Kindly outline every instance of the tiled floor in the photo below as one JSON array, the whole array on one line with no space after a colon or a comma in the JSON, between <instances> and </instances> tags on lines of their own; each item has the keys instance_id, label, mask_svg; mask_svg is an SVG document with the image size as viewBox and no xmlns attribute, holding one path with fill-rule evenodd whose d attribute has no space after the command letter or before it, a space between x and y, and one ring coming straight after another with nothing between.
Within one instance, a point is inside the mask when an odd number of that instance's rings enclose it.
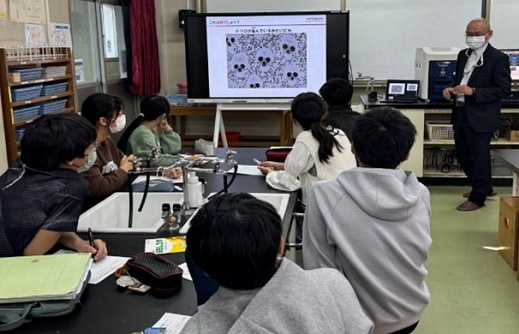
<instances>
[{"instance_id":1,"label":"tiled floor","mask_svg":"<svg viewBox=\"0 0 519 334\"><path fill-rule=\"evenodd\" d=\"M430 260L425 264L430 273L427 280L431 293L431 303L426 309L415 334L515 334L519 333L519 283L516 279L516 274L507 264L496 251L486 250L484 246L497 247L497 231L499 212L499 196L508 196L511 192L511 187L495 188L499 195L488 199L484 208L470 212L458 212L454 208L464 200L462 194L469 190L468 187L431 186L432 217L431 230L433 241L430 251ZM287 256L301 263L300 251L290 251Z\"/></svg>"}]
</instances>

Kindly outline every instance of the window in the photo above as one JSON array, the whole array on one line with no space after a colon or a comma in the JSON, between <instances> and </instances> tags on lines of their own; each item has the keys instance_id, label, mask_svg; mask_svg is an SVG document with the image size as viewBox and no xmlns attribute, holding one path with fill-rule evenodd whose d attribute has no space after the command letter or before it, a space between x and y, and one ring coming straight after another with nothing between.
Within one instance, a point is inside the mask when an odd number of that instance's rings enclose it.
<instances>
[{"instance_id":1,"label":"window","mask_svg":"<svg viewBox=\"0 0 519 334\"><path fill-rule=\"evenodd\" d=\"M72 35L74 56L76 61L76 82L79 84L96 83L101 81L100 70L100 65L98 60L99 48L98 50L95 8L95 2L76 0L70 0L71 18L71 29Z\"/></svg>"}]
</instances>

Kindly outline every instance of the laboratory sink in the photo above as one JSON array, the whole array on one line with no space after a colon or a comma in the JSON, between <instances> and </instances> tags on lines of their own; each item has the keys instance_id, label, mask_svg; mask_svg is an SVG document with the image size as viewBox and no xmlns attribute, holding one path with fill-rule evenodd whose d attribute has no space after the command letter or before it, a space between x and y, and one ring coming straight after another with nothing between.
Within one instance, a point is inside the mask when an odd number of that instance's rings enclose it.
<instances>
[{"instance_id":1,"label":"laboratory sink","mask_svg":"<svg viewBox=\"0 0 519 334\"><path fill-rule=\"evenodd\" d=\"M118 192L112 195L87 211L80 216L77 228L78 232L85 232L90 228L96 233L156 233L163 224L162 217L162 203L174 204L183 202L183 193L164 192L160 193L148 193L142 211L138 213L138 208L142 199L143 193L133 193L133 223L131 228L128 227L129 209L129 193Z\"/></svg>"},{"instance_id":2,"label":"laboratory sink","mask_svg":"<svg viewBox=\"0 0 519 334\"><path fill-rule=\"evenodd\" d=\"M290 194L284 193L249 193L259 199L267 202L271 204L276 210L280 216L283 221L287 208L289 202ZM190 218L182 228L181 227L180 234L186 234L189 229L191 220ZM193 217L197 212L195 211Z\"/></svg>"}]
</instances>

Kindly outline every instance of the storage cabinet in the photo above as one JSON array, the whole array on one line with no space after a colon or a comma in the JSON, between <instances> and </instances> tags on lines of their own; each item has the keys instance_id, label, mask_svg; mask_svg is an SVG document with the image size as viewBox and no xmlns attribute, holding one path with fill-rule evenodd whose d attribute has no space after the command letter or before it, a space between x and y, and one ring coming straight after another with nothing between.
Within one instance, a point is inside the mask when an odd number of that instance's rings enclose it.
<instances>
[{"instance_id":1,"label":"storage cabinet","mask_svg":"<svg viewBox=\"0 0 519 334\"><path fill-rule=\"evenodd\" d=\"M467 177L460 168L455 156L452 125L450 124L451 112L450 106L446 108L438 108L424 109L425 133L423 144L424 155L423 174L424 177ZM501 111L501 117L504 123L508 123L519 124L519 106L505 105ZM519 141L515 141L505 138L505 133L500 131L499 133L496 132L495 137L491 144L493 148L519 148ZM498 161L492 158L492 173L494 178L511 178L512 172L506 168Z\"/></svg>"},{"instance_id":2,"label":"storage cabinet","mask_svg":"<svg viewBox=\"0 0 519 334\"><path fill-rule=\"evenodd\" d=\"M8 162L12 162L17 158L20 141L24 133L24 126L43 114L76 112L75 101L75 88L74 65L70 48L48 47L28 48L0 49L0 88Z\"/></svg>"},{"instance_id":3,"label":"storage cabinet","mask_svg":"<svg viewBox=\"0 0 519 334\"><path fill-rule=\"evenodd\" d=\"M447 103L429 103L425 102L413 104L387 104L368 101L366 96L361 96L365 109L384 106L389 106L398 109L412 121L418 131L414 146L411 150L409 159L402 164L402 168L413 171L419 177L446 178L465 178L466 176L457 163L456 158L452 127L450 123L451 115L451 105ZM512 132L501 131L492 142L492 148L519 148L519 137ZM501 116L504 124L512 124L519 127L519 103L502 103ZM494 178L512 178L512 172L497 160L492 158L492 173Z\"/></svg>"}]
</instances>

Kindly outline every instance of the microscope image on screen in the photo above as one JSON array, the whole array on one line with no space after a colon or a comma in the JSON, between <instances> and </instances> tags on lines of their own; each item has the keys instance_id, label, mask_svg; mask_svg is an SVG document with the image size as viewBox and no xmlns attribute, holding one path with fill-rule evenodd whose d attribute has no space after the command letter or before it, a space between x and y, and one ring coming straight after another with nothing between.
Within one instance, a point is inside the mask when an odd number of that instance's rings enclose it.
<instances>
[{"instance_id":1,"label":"microscope image on screen","mask_svg":"<svg viewBox=\"0 0 519 334\"><path fill-rule=\"evenodd\" d=\"M406 84L404 83L391 83L388 85L388 89L389 95L401 95L405 94L405 90Z\"/></svg>"},{"instance_id":2,"label":"microscope image on screen","mask_svg":"<svg viewBox=\"0 0 519 334\"><path fill-rule=\"evenodd\" d=\"M306 33L267 33L247 34L226 34L227 58L227 76L228 88L303 88L307 86L307 38Z\"/></svg>"}]
</instances>

